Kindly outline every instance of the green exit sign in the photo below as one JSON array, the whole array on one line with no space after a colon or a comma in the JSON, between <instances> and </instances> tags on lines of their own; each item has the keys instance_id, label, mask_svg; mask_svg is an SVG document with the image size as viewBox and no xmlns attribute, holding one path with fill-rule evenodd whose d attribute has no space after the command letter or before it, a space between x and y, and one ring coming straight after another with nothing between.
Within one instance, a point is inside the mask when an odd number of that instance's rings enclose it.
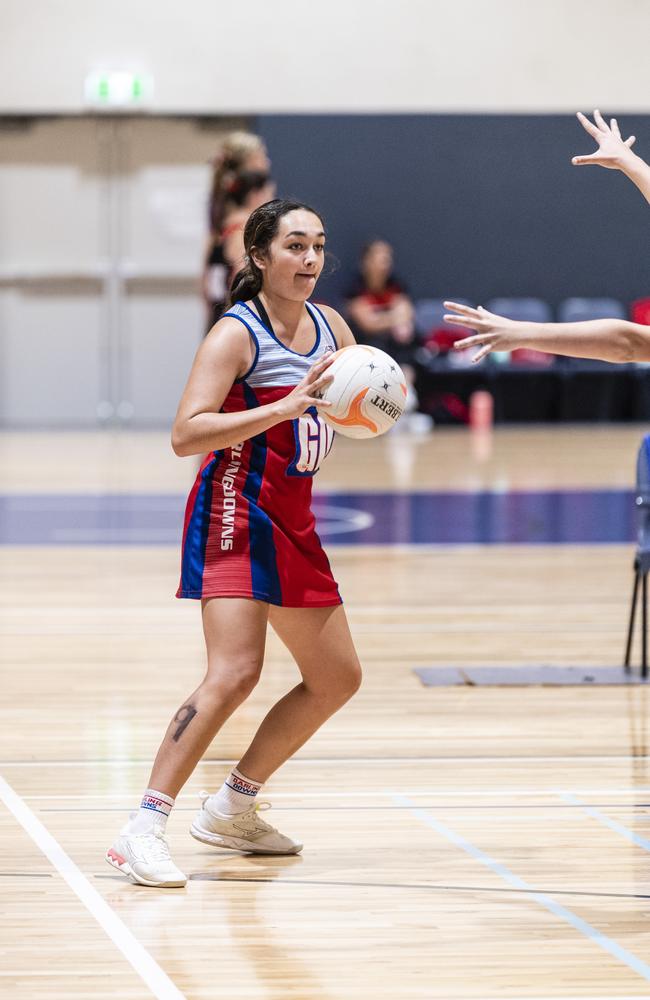
<instances>
[{"instance_id":1,"label":"green exit sign","mask_svg":"<svg viewBox=\"0 0 650 1000\"><path fill-rule=\"evenodd\" d=\"M86 104L99 108L131 108L135 106L144 106L150 103L153 97L153 81L151 75L123 70L117 71L94 71L85 78L84 92Z\"/></svg>"}]
</instances>

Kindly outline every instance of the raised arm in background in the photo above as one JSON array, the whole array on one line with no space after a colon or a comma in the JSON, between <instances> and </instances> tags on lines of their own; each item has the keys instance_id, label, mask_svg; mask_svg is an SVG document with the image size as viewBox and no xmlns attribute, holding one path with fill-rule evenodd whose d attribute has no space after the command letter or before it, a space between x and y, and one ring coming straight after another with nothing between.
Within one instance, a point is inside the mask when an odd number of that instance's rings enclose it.
<instances>
[{"instance_id":1,"label":"raised arm in background","mask_svg":"<svg viewBox=\"0 0 650 1000\"><path fill-rule=\"evenodd\" d=\"M594 164L610 169L620 170L636 185L648 202L650 202L650 167L643 159L633 152L631 148L636 140L635 135L623 140L616 118L611 118L609 126L599 111L595 110L593 123L581 112L577 112L578 119L584 128L598 144L598 149L590 154L574 156L571 163L578 166Z\"/></svg>"}]
</instances>

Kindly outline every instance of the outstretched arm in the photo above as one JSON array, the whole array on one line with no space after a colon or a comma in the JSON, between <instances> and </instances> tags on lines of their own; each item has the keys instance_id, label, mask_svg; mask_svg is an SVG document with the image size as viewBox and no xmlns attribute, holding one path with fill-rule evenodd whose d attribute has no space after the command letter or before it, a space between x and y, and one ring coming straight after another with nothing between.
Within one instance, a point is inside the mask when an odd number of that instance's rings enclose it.
<instances>
[{"instance_id":1,"label":"outstretched arm","mask_svg":"<svg viewBox=\"0 0 650 1000\"><path fill-rule=\"evenodd\" d=\"M445 308L453 311L444 317L446 323L473 329L477 334L454 343L454 349L480 348L472 361L478 362L493 350L508 352L522 347L560 355L601 360L620 363L650 361L650 327L618 319L605 319L563 324L522 322L510 320L489 312L482 307L473 308L446 300Z\"/></svg>"},{"instance_id":2,"label":"outstretched arm","mask_svg":"<svg viewBox=\"0 0 650 1000\"><path fill-rule=\"evenodd\" d=\"M598 144L598 149L591 154L574 156L571 162L577 166L595 164L606 168L621 170L639 189L646 199L650 203L650 166L630 149L635 141L635 135L623 140L616 119L611 118L609 126L598 110L594 110L594 124L582 112L577 113L578 120Z\"/></svg>"}]
</instances>

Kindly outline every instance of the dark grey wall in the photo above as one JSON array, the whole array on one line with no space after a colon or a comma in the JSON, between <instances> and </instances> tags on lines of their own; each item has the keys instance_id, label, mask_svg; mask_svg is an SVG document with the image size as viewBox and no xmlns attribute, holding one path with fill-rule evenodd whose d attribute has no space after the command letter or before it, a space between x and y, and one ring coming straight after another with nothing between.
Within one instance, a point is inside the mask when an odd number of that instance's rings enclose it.
<instances>
[{"instance_id":1,"label":"dark grey wall","mask_svg":"<svg viewBox=\"0 0 650 1000\"><path fill-rule=\"evenodd\" d=\"M612 296L626 302L650 293L650 208L633 185L618 172L595 167L572 167L571 155L591 152L596 146L572 116L403 115L357 116L261 116L255 125L266 139L281 194L299 197L321 209L327 221L330 248L340 261L339 271L320 281L317 297L335 303L349 280L361 244L370 236L389 238L397 251L397 268L416 297L463 296L480 303L496 295L537 295L554 305L570 295ZM637 150L646 160L650 155L650 115L619 117L624 133L638 135Z\"/></svg>"}]
</instances>

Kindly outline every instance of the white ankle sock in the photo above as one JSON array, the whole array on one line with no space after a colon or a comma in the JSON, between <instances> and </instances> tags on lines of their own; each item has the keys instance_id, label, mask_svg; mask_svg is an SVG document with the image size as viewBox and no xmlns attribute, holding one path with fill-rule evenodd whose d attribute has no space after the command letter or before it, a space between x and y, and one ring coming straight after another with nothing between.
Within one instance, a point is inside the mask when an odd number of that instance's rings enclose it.
<instances>
[{"instance_id":1,"label":"white ankle sock","mask_svg":"<svg viewBox=\"0 0 650 1000\"><path fill-rule=\"evenodd\" d=\"M159 829L164 833L168 817L174 804L175 800L164 793L148 788L144 793L139 810L133 814L127 825L127 833L136 835L153 832L154 828Z\"/></svg>"},{"instance_id":2,"label":"white ankle sock","mask_svg":"<svg viewBox=\"0 0 650 1000\"><path fill-rule=\"evenodd\" d=\"M223 815L235 815L246 811L251 808L262 785L245 776L234 768L227 777L220 790L210 797L210 807Z\"/></svg>"}]
</instances>

